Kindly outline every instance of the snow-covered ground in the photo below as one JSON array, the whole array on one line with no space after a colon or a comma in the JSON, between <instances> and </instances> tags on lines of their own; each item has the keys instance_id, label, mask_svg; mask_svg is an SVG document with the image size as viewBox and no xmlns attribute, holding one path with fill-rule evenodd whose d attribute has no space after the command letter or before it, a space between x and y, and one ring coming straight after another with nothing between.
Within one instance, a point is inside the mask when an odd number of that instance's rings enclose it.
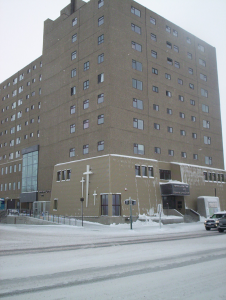
<instances>
[{"instance_id":1,"label":"snow-covered ground","mask_svg":"<svg viewBox=\"0 0 226 300\"><path fill-rule=\"evenodd\" d=\"M107 226L89 222L85 222L83 227L59 225L54 226L6 225L0 224L0 298L9 299L33 300L38 299L145 299L226 299L225 271L226 267L226 233L221 234L216 231L205 232L203 222L184 224L161 225L161 229L158 223L136 221L133 225L132 231L129 224Z\"/></svg>"}]
</instances>

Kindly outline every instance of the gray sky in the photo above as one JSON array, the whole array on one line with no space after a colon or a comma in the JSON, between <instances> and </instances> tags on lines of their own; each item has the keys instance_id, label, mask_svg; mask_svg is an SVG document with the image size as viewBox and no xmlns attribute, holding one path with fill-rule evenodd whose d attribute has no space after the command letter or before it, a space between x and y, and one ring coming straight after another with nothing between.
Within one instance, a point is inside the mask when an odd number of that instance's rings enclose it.
<instances>
[{"instance_id":1,"label":"gray sky","mask_svg":"<svg viewBox=\"0 0 226 300\"><path fill-rule=\"evenodd\" d=\"M42 54L43 26L43 22L48 18L55 20L60 14L60 10L69 4L71 0L40 0L36 1L26 0L0 0L0 39L1 43L0 52L0 83L8 78L34 60ZM226 56L225 52L226 46L226 20L225 16L226 10L226 0L145 0L138 0L137 2L145 6L165 18L198 37L216 48L217 54L218 74L221 105L222 124L224 145L224 157L226 163L226 91L223 87L226 81L226 74L225 70L226 64Z\"/></svg>"}]
</instances>

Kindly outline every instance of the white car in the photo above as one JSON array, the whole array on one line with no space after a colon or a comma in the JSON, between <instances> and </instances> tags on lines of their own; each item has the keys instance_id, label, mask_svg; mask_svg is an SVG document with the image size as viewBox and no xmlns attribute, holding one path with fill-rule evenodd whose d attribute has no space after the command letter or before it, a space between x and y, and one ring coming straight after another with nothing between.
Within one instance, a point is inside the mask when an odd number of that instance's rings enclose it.
<instances>
[{"instance_id":1,"label":"white car","mask_svg":"<svg viewBox=\"0 0 226 300\"><path fill-rule=\"evenodd\" d=\"M210 230L212 228L216 229L217 227L216 221L222 218L222 217L226 217L226 211L222 211L214 213L211 217L206 220L205 219L204 225L206 230Z\"/></svg>"}]
</instances>

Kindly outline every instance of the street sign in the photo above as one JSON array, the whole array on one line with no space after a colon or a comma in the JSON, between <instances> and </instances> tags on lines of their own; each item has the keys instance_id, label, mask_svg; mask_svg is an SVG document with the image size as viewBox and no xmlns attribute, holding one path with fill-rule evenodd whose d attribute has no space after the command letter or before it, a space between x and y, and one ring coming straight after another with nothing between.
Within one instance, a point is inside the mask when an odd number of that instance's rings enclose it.
<instances>
[{"instance_id":1,"label":"street sign","mask_svg":"<svg viewBox=\"0 0 226 300\"><path fill-rule=\"evenodd\" d=\"M127 199L125 200L124 201L125 205L130 205L130 200L132 205L136 205L136 200L131 199Z\"/></svg>"},{"instance_id":2,"label":"street sign","mask_svg":"<svg viewBox=\"0 0 226 300\"><path fill-rule=\"evenodd\" d=\"M131 199L131 197L129 197L129 199L124 200L125 205L130 205L130 225L132 231L132 205L136 205L136 200Z\"/></svg>"}]
</instances>

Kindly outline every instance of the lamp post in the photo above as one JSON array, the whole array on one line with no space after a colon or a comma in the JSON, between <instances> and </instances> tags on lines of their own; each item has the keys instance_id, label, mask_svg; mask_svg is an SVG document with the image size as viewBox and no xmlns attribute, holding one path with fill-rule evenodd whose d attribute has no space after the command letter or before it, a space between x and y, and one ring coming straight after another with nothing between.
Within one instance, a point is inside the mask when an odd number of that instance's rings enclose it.
<instances>
[{"instance_id":1,"label":"lamp post","mask_svg":"<svg viewBox=\"0 0 226 300\"><path fill-rule=\"evenodd\" d=\"M82 198L84 197L80 198L82 211L82 227L83 225L83 206L84 198Z\"/></svg>"}]
</instances>

